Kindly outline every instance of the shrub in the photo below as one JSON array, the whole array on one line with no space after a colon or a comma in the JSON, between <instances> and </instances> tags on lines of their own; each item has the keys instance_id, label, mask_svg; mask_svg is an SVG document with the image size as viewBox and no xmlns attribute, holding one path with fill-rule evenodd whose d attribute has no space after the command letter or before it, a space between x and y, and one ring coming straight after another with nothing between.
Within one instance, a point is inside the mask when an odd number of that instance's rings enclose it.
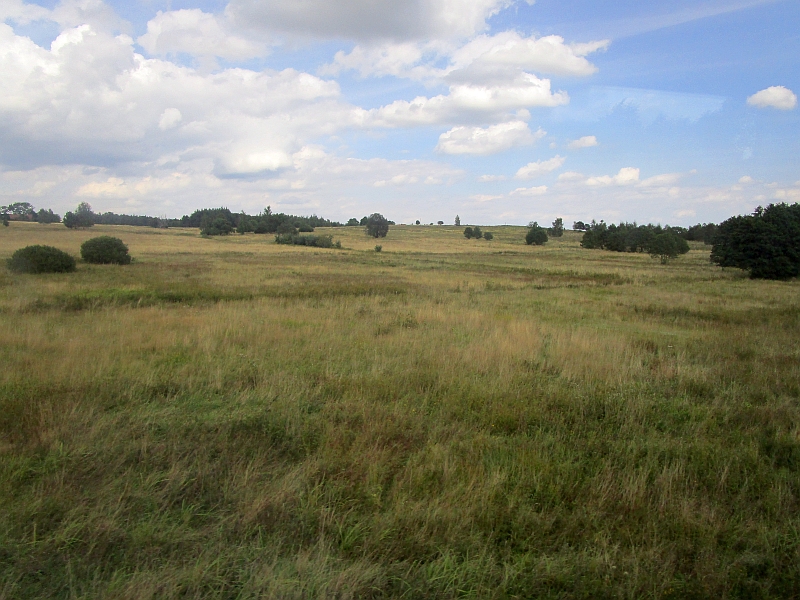
<instances>
[{"instance_id":1,"label":"shrub","mask_svg":"<svg viewBox=\"0 0 800 600\"><path fill-rule=\"evenodd\" d=\"M341 244L337 240L337 244L333 243L331 235L302 235L286 233L276 235L275 240L277 244L290 245L298 245L325 248L330 248L334 247L341 248Z\"/></svg>"},{"instance_id":2,"label":"shrub","mask_svg":"<svg viewBox=\"0 0 800 600\"><path fill-rule=\"evenodd\" d=\"M346 225L349 226L358 226L359 224L359 220L355 218L351 218L347 221Z\"/></svg>"},{"instance_id":3,"label":"shrub","mask_svg":"<svg viewBox=\"0 0 800 600\"><path fill-rule=\"evenodd\" d=\"M377 238L380 237L386 237L389 229L389 221L379 213L373 213L367 220L365 224L365 231L369 236Z\"/></svg>"},{"instance_id":4,"label":"shrub","mask_svg":"<svg viewBox=\"0 0 800 600\"><path fill-rule=\"evenodd\" d=\"M81 257L85 262L97 264L114 264L125 265L130 264L131 258L128 252L128 248L121 239L109 236L100 236L85 241L81 246Z\"/></svg>"},{"instance_id":5,"label":"shrub","mask_svg":"<svg viewBox=\"0 0 800 600\"><path fill-rule=\"evenodd\" d=\"M377 252L381 252L382 250L382 245L376 245L374 249L376 253Z\"/></svg>"},{"instance_id":6,"label":"shrub","mask_svg":"<svg viewBox=\"0 0 800 600\"><path fill-rule=\"evenodd\" d=\"M488 231L483 234L484 239L488 241L493 239L493 233Z\"/></svg>"},{"instance_id":7,"label":"shrub","mask_svg":"<svg viewBox=\"0 0 800 600\"><path fill-rule=\"evenodd\" d=\"M656 234L651 237L648 243L647 250L652 257L660 259L661 264L665 264L671 259L677 258L678 255L686 253L689 249L688 244L684 239L669 231Z\"/></svg>"},{"instance_id":8,"label":"shrub","mask_svg":"<svg viewBox=\"0 0 800 600\"><path fill-rule=\"evenodd\" d=\"M532 222L525 238L526 244L531 245L544 245L548 240L548 235L544 228L540 227L537 222Z\"/></svg>"},{"instance_id":9,"label":"shrub","mask_svg":"<svg viewBox=\"0 0 800 600\"><path fill-rule=\"evenodd\" d=\"M8 268L14 272L23 273L46 273L69 272L75 271L76 265L76 259L64 251L50 246L38 245L31 245L16 251L8 261Z\"/></svg>"},{"instance_id":10,"label":"shrub","mask_svg":"<svg viewBox=\"0 0 800 600\"><path fill-rule=\"evenodd\" d=\"M473 231L472 227L468 226L469 227L466 227L463 233L464 235L467 239L471 239L473 236Z\"/></svg>"}]
</instances>

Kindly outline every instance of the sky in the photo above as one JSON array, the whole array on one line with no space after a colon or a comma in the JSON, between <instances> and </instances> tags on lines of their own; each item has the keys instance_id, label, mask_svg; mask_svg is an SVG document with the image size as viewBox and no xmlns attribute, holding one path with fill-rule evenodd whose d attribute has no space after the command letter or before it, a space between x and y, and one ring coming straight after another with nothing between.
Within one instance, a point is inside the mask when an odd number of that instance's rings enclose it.
<instances>
[{"instance_id":1,"label":"sky","mask_svg":"<svg viewBox=\"0 0 800 600\"><path fill-rule=\"evenodd\" d=\"M800 202L800 3L795 0L387 0L82 0L46 1L0 0L0 203L25 202L62 213L85 201L97 211L175 217L218 205L253 214L264 210L345 220L378 212L399 223L436 222L493 225L607 220L684 225L720 221L772 202Z\"/></svg>"}]
</instances>

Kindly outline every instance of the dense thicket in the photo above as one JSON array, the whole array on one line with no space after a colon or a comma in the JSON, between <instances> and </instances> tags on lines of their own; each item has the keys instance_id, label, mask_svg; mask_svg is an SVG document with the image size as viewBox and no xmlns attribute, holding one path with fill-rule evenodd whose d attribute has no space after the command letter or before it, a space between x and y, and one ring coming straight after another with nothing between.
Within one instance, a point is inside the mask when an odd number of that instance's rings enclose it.
<instances>
[{"instance_id":1,"label":"dense thicket","mask_svg":"<svg viewBox=\"0 0 800 600\"><path fill-rule=\"evenodd\" d=\"M67 272L76 271L76 262L75 258L63 251L54 247L43 245L31 245L15 251L7 263L9 269L15 272L24 273L44 273Z\"/></svg>"},{"instance_id":2,"label":"dense thicket","mask_svg":"<svg viewBox=\"0 0 800 600\"><path fill-rule=\"evenodd\" d=\"M711 261L723 267L735 267L749 271L750 278L777 279L787 279L800 276L800 204L782 204L771 204L765 208L758 207L752 215L738 216L733 217L720 224L714 239L711 255Z\"/></svg>"},{"instance_id":3,"label":"dense thicket","mask_svg":"<svg viewBox=\"0 0 800 600\"><path fill-rule=\"evenodd\" d=\"M341 243L338 241L334 243L331 235L302 235L288 233L278 234L275 238L276 244L299 245L324 248L333 248L331 247L341 248Z\"/></svg>"},{"instance_id":4,"label":"dense thicket","mask_svg":"<svg viewBox=\"0 0 800 600\"><path fill-rule=\"evenodd\" d=\"M657 225L638 225L634 223L607 224L603 221L597 222L593 220L586 228L581 244L582 248L601 249L622 252L647 252L665 262L689 251L688 242L682 237L680 228L664 227Z\"/></svg>"},{"instance_id":5,"label":"dense thicket","mask_svg":"<svg viewBox=\"0 0 800 600\"><path fill-rule=\"evenodd\" d=\"M81 246L81 257L86 262L97 264L116 264L125 265L130 264L131 260L128 249L121 239L109 236L100 236L85 241Z\"/></svg>"},{"instance_id":6,"label":"dense thicket","mask_svg":"<svg viewBox=\"0 0 800 600\"><path fill-rule=\"evenodd\" d=\"M186 215L179 219L168 220L168 226L179 227L196 227L205 229L218 219L223 219L229 223L231 230L235 229L240 233L253 232L258 234L279 233L290 233L298 230L310 232L317 227L339 227L341 223L312 215L305 217L280 213L273 213L268 206L262 213L255 215L248 215L244 213L233 214L228 208L221 207L213 209L200 209L195 211L190 215Z\"/></svg>"}]
</instances>

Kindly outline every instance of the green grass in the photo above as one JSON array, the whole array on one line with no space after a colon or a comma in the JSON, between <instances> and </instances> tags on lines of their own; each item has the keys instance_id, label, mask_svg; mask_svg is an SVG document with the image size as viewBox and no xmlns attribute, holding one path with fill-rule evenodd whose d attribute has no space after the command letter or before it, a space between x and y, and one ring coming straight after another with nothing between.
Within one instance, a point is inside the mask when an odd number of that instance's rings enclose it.
<instances>
[{"instance_id":1,"label":"green grass","mask_svg":"<svg viewBox=\"0 0 800 600\"><path fill-rule=\"evenodd\" d=\"M270 235L202 239L197 232L95 226L91 232L16 222L0 233L0 261L25 244L44 243L77 254L82 240L104 233L123 239L135 260L130 266L79 264L75 274L0 276L0 598L800 598L800 308L798 283L757 281L711 266L704 245L666 266L646 256L582 250L576 233L535 248L523 245L525 228L497 227L492 242L468 240L455 227L392 227L379 254L360 228L317 230L342 241L343 250L277 246Z\"/></svg>"}]
</instances>

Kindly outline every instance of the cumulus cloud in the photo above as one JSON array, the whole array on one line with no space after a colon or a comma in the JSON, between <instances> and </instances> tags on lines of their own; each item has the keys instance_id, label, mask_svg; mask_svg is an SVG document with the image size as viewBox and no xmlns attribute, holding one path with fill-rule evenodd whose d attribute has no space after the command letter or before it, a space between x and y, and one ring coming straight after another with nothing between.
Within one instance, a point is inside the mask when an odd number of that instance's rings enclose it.
<instances>
[{"instance_id":1,"label":"cumulus cloud","mask_svg":"<svg viewBox=\"0 0 800 600\"><path fill-rule=\"evenodd\" d=\"M160 12L147 23L147 32L136 40L152 56L164 56L180 53L185 53L195 56L211 56L234 60L239 60L262 56L265 52L265 46L233 34L218 17L198 9L183 9L175 11Z\"/></svg>"},{"instance_id":2,"label":"cumulus cloud","mask_svg":"<svg viewBox=\"0 0 800 600\"><path fill-rule=\"evenodd\" d=\"M641 181L639 184L642 187L659 187L670 186L678 182L683 176L681 173L667 173L653 176ZM638 180L638 170L635 178Z\"/></svg>"},{"instance_id":3,"label":"cumulus cloud","mask_svg":"<svg viewBox=\"0 0 800 600\"><path fill-rule=\"evenodd\" d=\"M574 140L568 143L568 149L579 149L597 146L598 142L596 136L584 136L576 140Z\"/></svg>"},{"instance_id":4,"label":"cumulus cloud","mask_svg":"<svg viewBox=\"0 0 800 600\"><path fill-rule=\"evenodd\" d=\"M503 84L491 86L461 84L451 86L447 95L440 95L430 98L420 96L411 101L399 100L385 106L370 111L368 122L374 126L396 127L476 120L499 119L510 111L530 107L552 107L567 103L570 99L565 91L551 92L549 79L539 79L533 75L523 73L514 80Z\"/></svg>"},{"instance_id":5,"label":"cumulus cloud","mask_svg":"<svg viewBox=\"0 0 800 600\"><path fill-rule=\"evenodd\" d=\"M614 176L601 176L591 177L586 180L586 184L592 186L623 185L633 184L639 181L640 170L638 168L624 167Z\"/></svg>"},{"instance_id":6,"label":"cumulus cloud","mask_svg":"<svg viewBox=\"0 0 800 600\"><path fill-rule=\"evenodd\" d=\"M401 40L443 38L465 38L485 29L487 19L502 9L513 4L512 0L410 0L403 2L388 0L305 0L301 2L285 2L278 0L231 0L226 11L240 26L265 32L326 39L374 40L378 39Z\"/></svg>"},{"instance_id":7,"label":"cumulus cloud","mask_svg":"<svg viewBox=\"0 0 800 600\"><path fill-rule=\"evenodd\" d=\"M391 75L419 80L447 79L452 82L477 81L488 83L512 79L521 71L568 76L588 76L598 70L585 56L608 47L608 40L577 44L567 44L561 36L525 37L514 31L507 31L492 35L480 35L460 45L438 41L416 41L386 42L368 45L358 44L349 53L337 52L332 63L323 67L320 73L334 75L345 70L356 70L362 77Z\"/></svg>"},{"instance_id":8,"label":"cumulus cloud","mask_svg":"<svg viewBox=\"0 0 800 600\"><path fill-rule=\"evenodd\" d=\"M557 178L559 182L565 182L570 183L572 182L583 181L586 179L584 175L580 173L572 171L568 171L560 174Z\"/></svg>"},{"instance_id":9,"label":"cumulus cloud","mask_svg":"<svg viewBox=\"0 0 800 600\"><path fill-rule=\"evenodd\" d=\"M748 105L760 108L775 108L781 110L789 110L794 109L797 105L797 95L789 89L783 86L771 86L754 94L746 99Z\"/></svg>"},{"instance_id":10,"label":"cumulus cloud","mask_svg":"<svg viewBox=\"0 0 800 600\"><path fill-rule=\"evenodd\" d=\"M754 183L754 179L752 177L748 176L742 176L738 181L739 184L749 184Z\"/></svg>"},{"instance_id":11,"label":"cumulus cloud","mask_svg":"<svg viewBox=\"0 0 800 600\"><path fill-rule=\"evenodd\" d=\"M439 142L436 147L436 151L446 154L456 154L489 155L504 151L517 146L531 144L547 134L540 128L535 134L530 131L528 124L523 121L511 121L484 128L478 127L458 126L440 135Z\"/></svg>"},{"instance_id":12,"label":"cumulus cloud","mask_svg":"<svg viewBox=\"0 0 800 600\"><path fill-rule=\"evenodd\" d=\"M515 177L517 179L532 179L547 174L560 167L564 164L566 158L558 155L550 159L531 162L517 170Z\"/></svg>"},{"instance_id":13,"label":"cumulus cloud","mask_svg":"<svg viewBox=\"0 0 800 600\"><path fill-rule=\"evenodd\" d=\"M547 186L543 185L541 186L525 188L523 187L517 188L510 192L510 195L531 196L537 196L544 195L548 190Z\"/></svg>"},{"instance_id":14,"label":"cumulus cloud","mask_svg":"<svg viewBox=\"0 0 800 600\"><path fill-rule=\"evenodd\" d=\"M365 111L340 102L338 84L295 70L253 72L245 69L228 69L209 75L159 59L146 59L134 51L132 39L123 35L114 37L87 24L64 30L52 43L49 50L38 46L27 38L15 35L11 27L0 23L0 70L4 75L4 92L0 97L0 162L31 166L57 163L112 164L122 161L157 160L163 154L177 153L177 159L204 157L212 160L220 173L241 174L291 167L292 157L308 139L363 122Z\"/></svg>"}]
</instances>

